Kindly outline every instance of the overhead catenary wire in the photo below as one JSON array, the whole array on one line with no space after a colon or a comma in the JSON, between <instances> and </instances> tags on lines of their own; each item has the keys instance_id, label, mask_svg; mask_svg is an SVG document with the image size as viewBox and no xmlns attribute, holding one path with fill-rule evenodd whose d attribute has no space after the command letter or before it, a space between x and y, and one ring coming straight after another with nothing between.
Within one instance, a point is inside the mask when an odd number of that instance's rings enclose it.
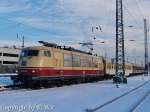
<instances>
[{"instance_id":1,"label":"overhead catenary wire","mask_svg":"<svg viewBox=\"0 0 150 112\"><path fill-rule=\"evenodd\" d=\"M25 26L29 26L33 29L44 32L48 33L52 33L50 31L45 29L34 27L30 25L28 25L22 22L15 21L10 19L2 18L0 16L0 19L13 23L17 24L15 25L16 27ZM50 23L57 22L55 23L60 23L61 24L62 23L73 24L77 26L77 24L79 28L80 26L80 30L81 29L83 34L84 34L85 37L87 37L87 33L85 32L82 24L89 24L89 22L84 20L82 20L82 21L78 23L68 22L62 21L64 22L56 21L47 21ZM38 14L43 11L43 9L47 6L42 6L42 8L41 9L37 9L39 10L35 12L31 15L36 16L34 15ZM65 7L68 12L74 16L75 16L75 13L69 9L70 8ZM80 16L80 21L82 19ZM104 31L103 32L104 34Z\"/></svg>"},{"instance_id":2,"label":"overhead catenary wire","mask_svg":"<svg viewBox=\"0 0 150 112\"><path fill-rule=\"evenodd\" d=\"M146 17L144 15L139 4L139 1L135 0L135 4L138 10L138 11L143 19Z\"/></svg>"},{"instance_id":3,"label":"overhead catenary wire","mask_svg":"<svg viewBox=\"0 0 150 112\"><path fill-rule=\"evenodd\" d=\"M87 18L78 16L77 13L76 13L68 7L64 5L64 1L62 0L60 1L59 2L60 5L64 11L69 13L72 17L78 17L78 18L80 22L79 29L82 34L84 38L83 41L87 41L88 40L89 41L90 40L89 31L85 30L89 27L86 26L90 26L90 23L88 19Z\"/></svg>"},{"instance_id":4,"label":"overhead catenary wire","mask_svg":"<svg viewBox=\"0 0 150 112\"><path fill-rule=\"evenodd\" d=\"M48 30L40 28L34 27L30 25L25 24L22 22L15 21L10 19L0 17L1 20L13 23L14 24L16 24L13 26L16 26L12 28L23 26L28 27L29 27L34 30L46 33L51 34L52 34L52 32ZM62 38L61 41L63 41ZM63 40L66 41L68 40ZM17 31L16 33L18 33Z\"/></svg>"},{"instance_id":5,"label":"overhead catenary wire","mask_svg":"<svg viewBox=\"0 0 150 112\"><path fill-rule=\"evenodd\" d=\"M84 18L79 17L81 21L82 22L76 23L65 21L61 22L56 20L57 21L47 21L51 23L56 22L59 24L60 22L60 24L63 23L75 25L79 27L81 28L79 29L81 29L83 34L84 34L85 37L87 37L87 31L86 33L82 24L85 23L83 24L87 24L90 22L88 21L85 22L83 19ZM33 29L43 32L51 34L52 32L49 30L40 28L34 27L30 25L28 25L22 22L18 22L13 20L9 20L10 19L3 18L3 20L8 20L10 22L11 22L15 23L17 27L24 26L28 26ZM66 9L66 13L67 11L71 14L73 15L71 16L76 16L74 12L72 11L71 10L71 9L64 6L62 6ZM47 6L42 5L44 6L40 9L37 10L39 11L34 12L33 15L39 14L39 13L43 11L43 9ZM102 33L106 35L105 31L104 29ZM136 22L137 24L139 23L137 22ZM135 17L134 18L135 20Z\"/></svg>"},{"instance_id":6,"label":"overhead catenary wire","mask_svg":"<svg viewBox=\"0 0 150 112\"><path fill-rule=\"evenodd\" d=\"M14 20L1 17L0 18L1 20L5 21L16 24L14 25L15 27L26 26L27 28L27 26L35 30L36 30L50 34L51 34L53 33L49 30L42 28L35 27L31 25L25 24L23 20L22 22L20 21L16 21ZM65 24L72 25L78 27L77 29L80 27L81 23L82 22L74 22L76 23L66 21L58 20L53 21L55 20L53 20L54 18L52 20L48 20L48 23L54 23L55 24L56 23L62 25L60 24ZM42 12L43 12L44 8L48 7L47 6L47 5L44 6L43 4L42 8L41 8L36 11L32 13L32 17L33 15L34 17L38 14ZM46 2L47 4L47 1Z\"/></svg>"},{"instance_id":7,"label":"overhead catenary wire","mask_svg":"<svg viewBox=\"0 0 150 112\"><path fill-rule=\"evenodd\" d=\"M143 26L141 26L136 18L126 6L127 5L123 5L123 6L126 11L130 16L133 20L135 24L141 28L142 30L143 28ZM141 18L141 20L142 20L142 19Z\"/></svg>"},{"instance_id":8,"label":"overhead catenary wire","mask_svg":"<svg viewBox=\"0 0 150 112\"><path fill-rule=\"evenodd\" d=\"M1 20L5 21L16 24L14 26L18 27L23 26L30 27L32 29L36 30L47 33L51 34L53 33L49 30L47 30L43 28L34 27L34 26L26 24L22 22L20 22L10 19L0 17ZM66 23L70 25L73 24L71 25L75 24L73 25L79 26L80 24L81 23L77 23L65 22L56 21L54 22L59 24ZM49 23L53 23L54 21L48 21ZM14 27L13 26L13 28L14 28Z\"/></svg>"}]
</instances>

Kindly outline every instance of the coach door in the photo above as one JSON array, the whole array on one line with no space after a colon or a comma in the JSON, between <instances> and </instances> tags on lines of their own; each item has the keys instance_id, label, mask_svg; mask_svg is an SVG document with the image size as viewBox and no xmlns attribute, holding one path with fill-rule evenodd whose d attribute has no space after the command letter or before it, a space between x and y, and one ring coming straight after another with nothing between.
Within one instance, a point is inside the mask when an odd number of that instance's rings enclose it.
<instances>
[{"instance_id":1,"label":"coach door","mask_svg":"<svg viewBox=\"0 0 150 112\"><path fill-rule=\"evenodd\" d=\"M98 63L99 72L97 73L100 75L104 74L105 68L104 64L104 60L99 58L97 61Z\"/></svg>"}]
</instances>

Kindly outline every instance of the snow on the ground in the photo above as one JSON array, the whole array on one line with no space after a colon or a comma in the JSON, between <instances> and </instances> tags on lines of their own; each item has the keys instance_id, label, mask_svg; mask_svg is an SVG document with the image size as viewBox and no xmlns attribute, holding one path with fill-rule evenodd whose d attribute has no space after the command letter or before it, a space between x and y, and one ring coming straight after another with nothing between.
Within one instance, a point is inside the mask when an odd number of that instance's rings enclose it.
<instances>
[{"instance_id":1,"label":"snow on the ground","mask_svg":"<svg viewBox=\"0 0 150 112\"><path fill-rule=\"evenodd\" d=\"M10 73L12 74L6 73L4 74L0 74L0 86L12 85L13 83L11 79L10 80L10 76L18 75L15 73Z\"/></svg>"},{"instance_id":2,"label":"snow on the ground","mask_svg":"<svg viewBox=\"0 0 150 112\"><path fill-rule=\"evenodd\" d=\"M148 83L145 85L141 88L140 88L129 94L114 102L107 106L103 108L96 112L110 112L106 110L109 110L113 108L113 112L130 112L132 108L136 105L137 102L141 101L141 100L145 94L149 91L150 91L150 83ZM134 111L137 112L149 112L150 110L145 110L143 111Z\"/></svg>"},{"instance_id":3,"label":"snow on the ground","mask_svg":"<svg viewBox=\"0 0 150 112\"><path fill-rule=\"evenodd\" d=\"M150 94L140 105L135 111L136 112L149 112L150 110Z\"/></svg>"},{"instance_id":4,"label":"snow on the ground","mask_svg":"<svg viewBox=\"0 0 150 112\"><path fill-rule=\"evenodd\" d=\"M24 112L85 112L86 109L92 109L116 97L140 85L150 79L148 75L148 77L139 76L137 77L132 77L128 79L128 84L121 84L118 89L117 87L116 89L115 83L114 85L111 80L107 81L102 81L100 82L83 84L60 87L57 87L48 89L36 90L29 90L25 91L23 90L17 91L19 90L1 92L0 95L0 112L9 112L9 110L11 110L10 112L19 112L20 110L24 110ZM136 101L136 98L132 99L131 95L125 99L120 105L117 104L112 107L109 107L108 110L103 109L103 112L116 112L117 108L121 105L125 105L133 102L130 101ZM150 101L150 100L146 100L147 105L143 104L145 107L139 109L144 109L144 111L140 111L143 112L150 112L150 108L150 107L147 107ZM145 89L138 91L137 98L141 95L142 91L145 91ZM144 88L150 88L150 83ZM117 111L120 112L127 112L125 111ZM149 109L149 110L145 110L146 109L144 108Z\"/></svg>"},{"instance_id":5,"label":"snow on the ground","mask_svg":"<svg viewBox=\"0 0 150 112\"><path fill-rule=\"evenodd\" d=\"M14 76L18 74L16 73L2 73L4 74L0 74L0 76Z\"/></svg>"},{"instance_id":6,"label":"snow on the ground","mask_svg":"<svg viewBox=\"0 0 150 112\"><path fill-rule=\"evenodd\" d=\"M0 86L12 85L13 83L10 77L3 77L5 76L1 77L0 75Z\"/></svg>"}]
</instances>

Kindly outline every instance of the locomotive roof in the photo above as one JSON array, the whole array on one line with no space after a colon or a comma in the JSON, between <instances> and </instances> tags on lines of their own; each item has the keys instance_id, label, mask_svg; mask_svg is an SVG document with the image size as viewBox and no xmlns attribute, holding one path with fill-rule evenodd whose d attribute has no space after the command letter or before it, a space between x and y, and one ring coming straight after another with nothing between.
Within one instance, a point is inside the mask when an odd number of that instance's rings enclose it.
<instances>
[{"instance_id":1,"label":"locomotive roof","mask_svg":"<svg viewBox=\"0 0 150 112\"><path fill-rule=\"evenodd\" d=\"M28 47L24 48L24 50L28 49L41 50L46 50L44 49L48 50L52 48L49 47L41 46L30 46L32 47Z\"/></svg>"},{"instance_id":2,"label":"locomotive roof","mask_svg":"<svg viewBox=\"0 0 150 112\"><path fill-rule=\"evenodd\" d=\"M55 48L51 47L41 46L30 46L32 47L27 47L23 49L26 50L30 50L28 49L33 50L51 50L53 48L53 49L57 49L67 52L73 51L72 52L86 55L92 56L101 57L99 56L90 54L90 53L78 50L71 48L66 48L68 47L64 48Z\"/></svg>"},{"instance_id":3,"label":"locomotive roof","mask_svg":"<svg viewBox=\"0 0 150 112\"><path fill-rule=\"evenodd\" d=\"M40 43L44 46L47 47L55 48L59 49L63 49L64 50L77 52L85 54L92 55L92 53L83 51L70 47L66 46L62 46L58 45L55 43L51 43L43 41L37 41Z\"/></svg>"}]
</instances>

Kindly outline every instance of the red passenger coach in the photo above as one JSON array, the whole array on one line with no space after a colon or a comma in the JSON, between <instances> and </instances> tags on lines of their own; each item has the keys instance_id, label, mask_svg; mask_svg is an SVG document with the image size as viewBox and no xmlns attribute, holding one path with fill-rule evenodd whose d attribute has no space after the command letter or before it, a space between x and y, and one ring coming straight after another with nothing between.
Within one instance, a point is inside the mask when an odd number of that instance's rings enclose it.
<instances>
[{"instance_id":1,"label":"red passenger coach","mask_svg":"<svg viewBox=\"0 0 150 112\"><path fill-rule=\"evenodd\" d=\"M132 74L136 75L140 74L144 74L145 72L145 68L138 65L133 65L133 70Z\"/></svg>"}]
</instances>

